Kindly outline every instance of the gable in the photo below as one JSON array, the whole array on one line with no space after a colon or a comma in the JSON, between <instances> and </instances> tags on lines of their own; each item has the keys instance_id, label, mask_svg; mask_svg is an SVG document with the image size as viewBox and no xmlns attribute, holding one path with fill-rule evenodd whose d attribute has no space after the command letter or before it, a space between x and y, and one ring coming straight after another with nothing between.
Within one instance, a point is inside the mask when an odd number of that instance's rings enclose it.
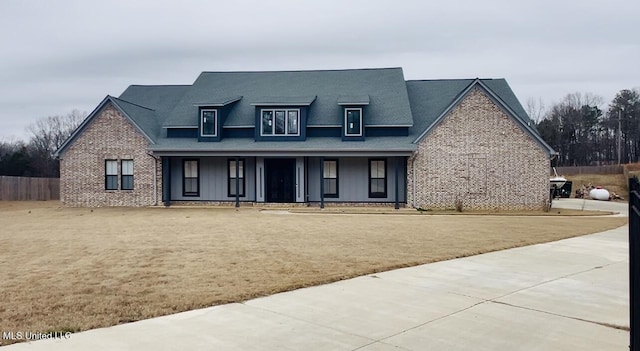
<instances>
[{"instance_id":1,"label":"gable","mask_svg":"<svg viewBox=\"0 0 640 351\"><path fill-rule=\"evenodd\" d=\"M416 136L413 143L418 143L422 140L447 117L450 112L455 108L472 92L476 90L481 92L507 115L511 119L530 137L551 156L557 153L544 141L532 126L528 117L515 96L504 80L484 80L476 79L469 80L435 81L414 81L406 82L414 115L415 124L413 131ZM495 87L501 87L502 96L495 93L485 82L489 82ZM458 91L463 84L467 84L467 86Z\"/></svg>"},{"instance_id":2,"label":"gable","mask_svg":"<svg viewBox=\"0 0 640 351\"><path fill-rule=\"evenodd\" d=\"M496 104L482 89L475 87L448 112L445 117L432 127L429 134L417 143L421 145L425 143L441 149L456 149L451 152L472 153L483 153L482 149L486 147L492 150L489 154L495 152L502 153L508 149L507 145L525 145L529 149L535 148L541 150L537 145L513 118L509 117L506 111ZM498 149L495 145L501 145Z\"/></svg>"},{"instance_id":3,"label":"gable","mask_svg":"<svg viewBox=\"0 0 640 351\"><path fill-rule=\"evenodd\" d=\"M145 114L150 113L151 110L125 102L109 96L107 96L87 117L53 155L56 157L61 157L74 142L83 135L88 127L108 109L112 109L117 112L117 113L137 134L145 139L150 143L154 143L154 140L143 130L141 126L132 119L122 106L126 106L126 109L131 112L135 112L136 117L140 120ZM103 128L105 132L111 132L114 130L107 125Z\"/></svg>"}]
</instances>

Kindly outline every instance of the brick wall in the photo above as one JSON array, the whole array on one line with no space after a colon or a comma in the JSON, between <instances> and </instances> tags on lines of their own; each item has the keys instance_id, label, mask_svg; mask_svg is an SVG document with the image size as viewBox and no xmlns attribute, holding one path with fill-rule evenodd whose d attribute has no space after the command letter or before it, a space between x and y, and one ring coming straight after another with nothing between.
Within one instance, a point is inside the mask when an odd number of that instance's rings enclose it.
<instances>
[{"instance_id":1,"label":"brick wall","mask_svg":"<svg viewBox=\"0 0 640 351\"><path fill-rule=\"evenodd\" d=\"M477 86L419 143L417 150L409 160L408 167L408 204L417 208L455 208L456 198L462 201L463 209L477 209L500 210L542 209L548 198L549 178L549 155Z\"/></svg>"},{"instance_id":2,"label":"brick wall","mask_svg":"<svg viewBox=\"0 0 640 351\"><path fill-rule=\"evenodd\" d=\"M109 102L104 106L66 150L60 159L61 195L61 201L66 206L96 207L101 206L140 206L153 205L161 201L161 163L148 155L146 149L149 143L147 139ZM118 174L121 174L121 159L133 159L134 165L134 190L105 190L105 162L108 159L118 160ZM156 171L156 185L154 188L154 171ZM120 176L117 183L120 188Z\"/></svg>"}]
</instances>

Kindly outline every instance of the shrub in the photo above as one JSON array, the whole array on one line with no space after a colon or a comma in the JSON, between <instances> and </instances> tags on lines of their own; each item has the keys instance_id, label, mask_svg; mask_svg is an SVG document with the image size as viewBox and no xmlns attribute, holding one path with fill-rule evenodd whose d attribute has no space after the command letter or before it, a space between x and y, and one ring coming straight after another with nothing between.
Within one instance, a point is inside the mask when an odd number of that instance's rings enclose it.
<instances>
[{"instance_id":1,"label":"shrub","mask_svg":"<svg viewBox=\"0 0 640 351\"><path fill-rule=\"evenodd\" d=\"M461 199L457 198L456 199L454 203L456 212L462 212L463 210L463 203Z\"/></svg>"}]
</instances>

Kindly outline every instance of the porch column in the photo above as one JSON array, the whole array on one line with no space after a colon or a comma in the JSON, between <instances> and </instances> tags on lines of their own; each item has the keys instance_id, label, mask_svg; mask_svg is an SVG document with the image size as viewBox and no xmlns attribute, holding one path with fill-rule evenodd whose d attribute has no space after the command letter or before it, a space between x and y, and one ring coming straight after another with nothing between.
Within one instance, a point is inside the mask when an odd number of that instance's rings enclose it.
<instances>
[{"instance_id":1,"label":"porch column","mask_svg":"<svg viewBox=\"0 0 640 351\"><path fill-rule=\"evenodd\" d=\"M171 198L171 180L170 157L162 157L162 183L163 201L165 206L168 207L170 206Z\"/></svg>"},{"instance_id":2,"label":"porch column","mask_svg":"<svg viewBox=\"0 0 640 351\"><path fill-rule=\"evenodd\" d=\"M235 180L236 178L235 185L235 207L238 208L240 204L239 203L239 158L235 156ZM246 166L247 165L243 165L243 172L244 170L244 166Z\"/></svg>"},{"instance_id":3,"label":"porch column","mask_svg":"<svg viewBox=\"0 0 640 351\"><path fill-rule=\"evenodd\" d=\"M394 208L399 210L399 168L400 158L396 157L394 161L395 183L394 181L395 189L395 204Z\"/></svg>"},{"instance_id":4,"label":"porch column","mask_svg":"<svg viewBox=\"0 0 640 351\"><path fill-rule=\"evenodd\" d=\"M320 205L320 209L324 208L324 157L320 157Z\"/></svg>"}]
</instances>

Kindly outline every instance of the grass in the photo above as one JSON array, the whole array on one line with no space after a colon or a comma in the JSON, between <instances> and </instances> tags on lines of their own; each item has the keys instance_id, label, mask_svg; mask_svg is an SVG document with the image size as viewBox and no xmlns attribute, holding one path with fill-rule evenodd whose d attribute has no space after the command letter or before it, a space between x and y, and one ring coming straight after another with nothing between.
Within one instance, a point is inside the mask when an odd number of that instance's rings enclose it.
<instances>
[{"instance_id":1,"label":"grass","mask_svg":"<svg viewBox=\"0 0 640 351\"><path fill-rule=\"evenodd\" d=\"M18 331L83 330L102 327L224 303L232 302L381 271L587 234L617 227L626 223L626 218L599 217L465 216L354 214L293 214L282 211L262 211L251 208L236 210L228 208L115 208L85 209L59 208L58 202L0 202L0 302L0 331Z\"/></svg>"}]
</instances>

